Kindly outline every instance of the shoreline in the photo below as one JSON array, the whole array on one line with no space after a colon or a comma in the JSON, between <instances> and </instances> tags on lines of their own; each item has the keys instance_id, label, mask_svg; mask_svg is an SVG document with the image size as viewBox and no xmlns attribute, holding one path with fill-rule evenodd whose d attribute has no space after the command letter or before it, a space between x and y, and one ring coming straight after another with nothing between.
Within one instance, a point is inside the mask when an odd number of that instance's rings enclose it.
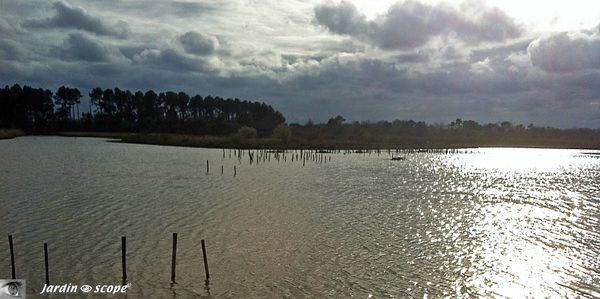
<instances>
[{"instance_id":1,"label":"shoreline","mask_svg":"<svg viewBox=\"0 0 600 299\"><path fill-rule=\"evenodd\" d=\"M472 143L446 143L429 141L430 145L418 144L398 144L381 142L377 143L359 143L351 144L342 142L310 143L304 143L292 142L285 144L281 140L273 138L256 138L239 140L233 137L168 133L140 133L118 132L95 132L67 131L39 135L43 136L86 137L116 139L112 142L166 146L205 148L250 149L275 149L304 150L379 150L383 151L400 149L411 150L423 149L432 150L467 148L521 148L599 150L600 148L593 147L553 144L542 144L518 142L512 142L496 143L492 142Z\"/></svg>"}]
</instances>

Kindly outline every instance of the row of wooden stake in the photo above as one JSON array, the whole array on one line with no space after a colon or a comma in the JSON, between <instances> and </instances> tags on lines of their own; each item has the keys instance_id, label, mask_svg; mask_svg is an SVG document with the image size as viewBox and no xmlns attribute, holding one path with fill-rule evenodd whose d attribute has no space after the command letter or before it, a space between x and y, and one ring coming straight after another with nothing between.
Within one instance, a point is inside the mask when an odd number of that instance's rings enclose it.
<instances>
[{"instance_id":1,"label":"row of wooden stake","mask_svg":"<svg viewBox=\"0 0 600 299\"><path fill-rule=\"evenodd\" d=\"M121 236L122 268L122 274L123 284L127 283L127 247L126 236ZM177 241L177 233L173 233L172 246L171 275L171 282L175 284L176 270ZM16 279L16 272L14 250L13 239L13 235L8 235L10 255L11 265L11 274L12 279ZM45 241L43 246L44 250L45 279L46 285L50 285L49 268L49 262L48 245ZM204 266L206 281L208 283L210 277L207 256L205 242L202 238L201 244Z\"/></svg>"}]
</instances>

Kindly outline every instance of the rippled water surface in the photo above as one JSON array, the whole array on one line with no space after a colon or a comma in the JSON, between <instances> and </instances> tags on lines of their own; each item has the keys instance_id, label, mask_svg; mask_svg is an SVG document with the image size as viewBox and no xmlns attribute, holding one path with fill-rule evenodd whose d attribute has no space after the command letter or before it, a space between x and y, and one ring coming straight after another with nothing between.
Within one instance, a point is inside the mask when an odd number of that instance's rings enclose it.
<instances>
[{"instance_id":1,"label":"rippled water surface","mask_svg":"<svg viewBox=\"0 0 600 299\"><path fill-rule=\"evenodd\" d=\"M0 141L0 234L0 277L10 277L7 234L14 235L17 276L26 279L30 293L40 292L44 281L43 242L50 244L50 274L52 283L103 284L121 282L120 236L128 236L128 277L133 285L129 297L151 296L278 297L332 296L337 297L434 297L463 295L505 297L600 297L600 156L594 151L537 149L473 149L454 154L408 153L404 161L392 161L387 154L327 154L327 163L292 161L289 152L284 160L248 164L247 152L241 162L221 150L122 144L94 138L25 137ZM179 234L177 284L170 286L171 233ZM200 240L205 238L212 279L205 285ZM210 160L210 173L206 174L206 160ZM232 176L235 164L238 176Z\"/></svg>"}]
</instances>

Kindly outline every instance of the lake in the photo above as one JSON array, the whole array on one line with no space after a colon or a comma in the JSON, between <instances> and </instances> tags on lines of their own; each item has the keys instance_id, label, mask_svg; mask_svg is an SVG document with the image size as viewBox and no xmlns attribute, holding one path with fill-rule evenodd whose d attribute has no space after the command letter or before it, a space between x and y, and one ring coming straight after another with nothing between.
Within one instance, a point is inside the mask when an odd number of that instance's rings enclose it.
<instances>
[{"instance_id":1,"label":"lake","mask_svg":"<svg viewBox=\"0 0 600 299\"><path fill-rule=\"evenodd\" d=\"M291 161L291 153L278 161L272 153L269 161L250 164L247 151L240 161L227 150L210 149L124 144L97 138L33 137L0 140L0 253L0 278L11 277L7 234L14 236L17 277L27 279L28 293L39 293L44 283L43 242L48 242L51 283L96 284L121 283L121 236L127 236L129 297L211 296L216 297L404 297L480 296L511 297L600 297L600 151L576 150L494 148L462 150L458 153L404 153L404 161L391 161L389 154L324 154L326 163ZM171 237L178 232L177 283L170 285ZM211 277L209 284L205 283L200 240L205 238ZM210 160L210 173L206 173L206 160Z\"/></svg>"}]
</instances>

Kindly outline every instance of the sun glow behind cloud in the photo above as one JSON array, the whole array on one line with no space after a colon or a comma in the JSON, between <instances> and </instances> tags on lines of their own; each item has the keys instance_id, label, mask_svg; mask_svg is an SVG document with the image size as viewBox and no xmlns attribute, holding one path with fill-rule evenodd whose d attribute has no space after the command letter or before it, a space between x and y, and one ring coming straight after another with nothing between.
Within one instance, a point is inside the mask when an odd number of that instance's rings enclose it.
<instances>
[{"instance_id":1,"label":"sun glow behind cloud","mask_svg":"<svg viewBox=\"0 0 600 299\"><path fill-rule=\"evenodd\" d=\"M600 1L578 0L567 1L559 0L541 1L525 0L488 0L482 2L490 6L500 8L519 22L536 31L559 31L574 30L596 26L600 20ZM396 0L378 0L374 1L366 0L350 0L362 12L370 18L375 18L379 15L386 12L390 6L400 1ZM475 1L455 0L429 0L420 2L436 4L445 3L457 6Z\"/></svg>"}]
</instances>

